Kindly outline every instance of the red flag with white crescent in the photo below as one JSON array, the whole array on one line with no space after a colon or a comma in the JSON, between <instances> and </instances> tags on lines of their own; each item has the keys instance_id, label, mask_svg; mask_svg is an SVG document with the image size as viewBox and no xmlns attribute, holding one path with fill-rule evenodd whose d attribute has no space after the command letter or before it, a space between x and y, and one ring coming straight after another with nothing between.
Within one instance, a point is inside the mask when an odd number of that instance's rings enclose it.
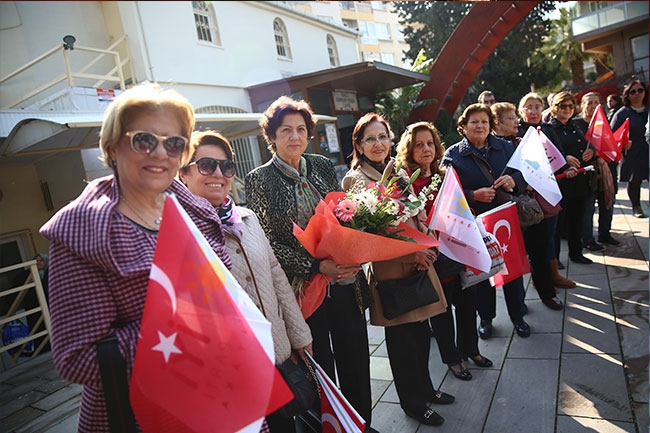
<instances>
[{"instance_id":1,"label":"red flag with white crescent","mask_svg":"<svg viewBox=\"0 0 650 433\"><path fill-rule=\"evenodd\" d=\"M223 264L174 197L170 196L166 200L149 282L130 388L130 398L137 421L144 432L216 432L259 431L265 416L290 401L293 396L274 364L270 326Z\"/></svg>"},{"instance_id":2,"label":"red flag with white crescent","mask_svg":"<svg viewBox=\"0 0 650 433\"><path fill-rule=\"evenodd\" d=\"M491 283L495 287L501 286L531 271L529 265L515 203L509 202L505 204L479 215L477 218L481 218L485 229L496 237L501 247L506 267L506 274L499 273L490 278Z\"/></svg>"}]
</instances>

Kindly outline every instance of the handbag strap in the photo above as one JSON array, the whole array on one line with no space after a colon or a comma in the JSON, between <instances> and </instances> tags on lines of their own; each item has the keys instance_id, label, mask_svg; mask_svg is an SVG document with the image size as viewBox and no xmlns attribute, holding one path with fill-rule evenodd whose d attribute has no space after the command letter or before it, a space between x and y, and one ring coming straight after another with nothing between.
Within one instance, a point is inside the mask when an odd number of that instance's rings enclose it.
<instances>
[{"instance_id":1,"label":"handbag strap","mask_svg":"<svg viewBox=\"0 0 650 433\"><path fill-rule=\"evenodd\" d=\"M106 403L110 432L113 433L135 433L137 430L135 417L129 402L129 385L127 379L126 363L119 350L117 337L113 334L101 340L96 345L96 349L99 368Z\"/></svg>"},{"instance_id":2,"label":"handbag strap","mask_svg":"<svg viewBox=\"0 0 650 433\"><path fill-rule=\"evenodd\" d=\"M226 231L225 234L235 240L238 244L246 263L249 270L254 287L259 301L260 307L264 316L268 319L268 316L266 315L261 295L258 286L256 282L255 275L246 253L245 249L242 244L238 237Z\"/></svg>"},{"instance_id":3,"label":"handbag strap","mask_svg":"<svg viewBox=\"0 0 650 433\"><path fill-rule=\"evenodd\" d=\"M473 152L472 151L472 156L475 160L481 171L486 178L491 184L494 183L495 179L494 177L488 168L488 167L491 168L485 160L481 158Z\"/></svg>"}]
</instances>

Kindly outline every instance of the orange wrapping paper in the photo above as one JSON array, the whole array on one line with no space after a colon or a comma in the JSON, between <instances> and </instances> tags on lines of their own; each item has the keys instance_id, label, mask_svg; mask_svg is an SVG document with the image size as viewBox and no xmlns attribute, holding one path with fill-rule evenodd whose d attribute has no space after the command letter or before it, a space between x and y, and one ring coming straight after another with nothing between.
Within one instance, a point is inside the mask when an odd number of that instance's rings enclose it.
<instances>
[{"instance_id":1,"label":"orange wrapping paper","mask_svg":"<svg viewBox=\"0 0 650 433\"><path fill-rule=\"evenodd\" d=\"M317 259L330 259L340 264L357 264L388 260L439 245L438 240L402 223L395 230L403 228L399 235L411 238L416 242L411 242L382 236L361 231L342 226L334 214L334 207L345 196L345 192L331 192L316 206L315 213L304 230L294 223L292 232L310 254ZM303 288L298 300L305 318L309 317L320 305L324 300L328 279L321 274L316 274Z\"/></svg>"}]
</instances>

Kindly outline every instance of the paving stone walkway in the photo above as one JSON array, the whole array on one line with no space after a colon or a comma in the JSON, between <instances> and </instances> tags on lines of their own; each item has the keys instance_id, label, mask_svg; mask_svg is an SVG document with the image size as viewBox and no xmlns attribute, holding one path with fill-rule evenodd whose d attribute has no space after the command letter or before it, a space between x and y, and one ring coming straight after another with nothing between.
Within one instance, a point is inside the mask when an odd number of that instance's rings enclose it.
<instances>
[{"instance_id":1,"label":"paving stone walkway","mask_svg":"<svg viewBox=\"0 0 650 433\"><path fill-rule=\"evenodd\" d=\"M590 266L568 262L566 242L563 242L561 260L566 266L565 275L579 283L577 288L558 291L567 308L561 311L550 310L542 304L528 278L526 300L529 310L526 319L532 329L532 335L525 340L515 335L508 319L503 298L497 299L497 317L494 321L494 336L488 340L480 340L480 352L495 362L493 368L483 369L469 366L474 378L468 382L457 380L441 362L436 343L432 344L430 367L433 383L457 398L453 405L433 407L445 418L445 423L437 427L423 426L405 415L399 407L385 347L383 328L368 325L370 345L374 428L383 433L439 432L444 433L648 433L648 246L649 220L633 218L624 184L620 184L611 232L623 244L597 253L585 252L595 263ZM81 387L61 379L53 367L50 355L45 354L0 373L0 432L41 433L66 433L75 431ZM645 182L642 194L644 211L648 213L648 190Z\"/></svg>"}]
</instances>

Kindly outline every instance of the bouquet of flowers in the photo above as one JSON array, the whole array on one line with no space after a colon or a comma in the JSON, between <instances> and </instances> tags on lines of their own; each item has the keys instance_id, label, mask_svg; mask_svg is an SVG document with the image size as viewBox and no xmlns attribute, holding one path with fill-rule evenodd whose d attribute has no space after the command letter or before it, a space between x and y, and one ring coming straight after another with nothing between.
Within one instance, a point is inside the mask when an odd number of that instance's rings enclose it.
<instances>
[{"instance_id":1,"label":"bouquet of flowers","mask_svg":"<svg viewBox=\"0 0 650 433\"><path fill-rule=\"evenodd\" d=\"M364 190L357 192L349 192L334 206L334 213L342 226L383 236L414 242L411 238L400 235L404 228L396 228L401 224L419 213L424 207L428 199L433 201L433 192L437 190L441 180L438 174L433 177L431 183L416 196L409 193L409 188L419 175L420 169L416 170L409 179L407 185L403 186L399 176L389 177L394 165L392 160L387 166L380 181L369 184ZM401 169L401 163L394 169L399 173Z\"/></svg>"},{"instance_id":2,"label":"bouquet of flowers","mask_svg":"<svg viewBox=\"0 0 650 433\"><path fill-rule=\"evenodd\" d=\"M421 192L417 197L406 192L419 173L414 173L408 181L403 182L399 176L391 176L393 166L389 164L380 181L369 185L363 191L339 192L329 193L317 206L314 214L304 230L294 224L293 233L312 256L318 259L330 259L341 264L363 263L389 260L439 245L439 240L403 223L424 208L426 201L440 182L433 182L431 187ZM322 302L325 296L328 279L321 274L316 274L311 280L302 282L297 289L298 301L305 318L312 314Z\"/></svg>"}]
</instances>

